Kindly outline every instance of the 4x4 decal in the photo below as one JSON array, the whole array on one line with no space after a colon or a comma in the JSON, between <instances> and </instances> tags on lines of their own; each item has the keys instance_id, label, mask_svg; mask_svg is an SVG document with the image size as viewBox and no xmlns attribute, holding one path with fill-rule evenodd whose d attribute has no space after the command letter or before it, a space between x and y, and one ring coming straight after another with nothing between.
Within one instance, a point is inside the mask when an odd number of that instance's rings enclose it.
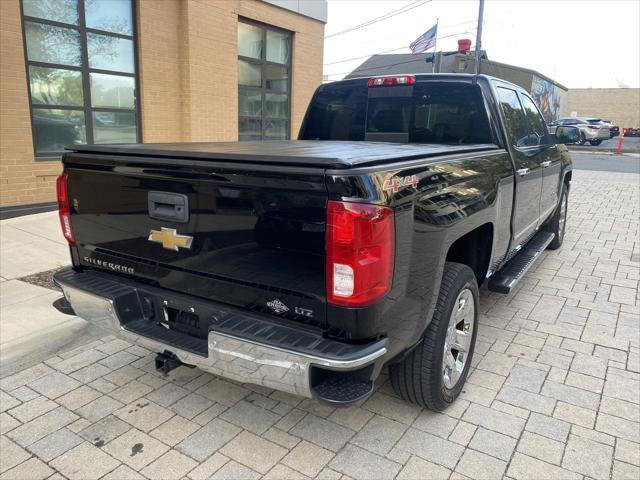
<instances>
[{"instance_id":1,"label":"4x4 decal","mask_svg":"<svg viewBox=\"0 0 640 480\"><path fill-rule=\"evenodd\" d=\"M417 190L418 184L418 178L415 174L411 176L399 177L394 176L386 179L383 185L383 191L393 191L393 193L397 193L401 188L405 188L412 187Z\"/></svg>"}]
</instances>

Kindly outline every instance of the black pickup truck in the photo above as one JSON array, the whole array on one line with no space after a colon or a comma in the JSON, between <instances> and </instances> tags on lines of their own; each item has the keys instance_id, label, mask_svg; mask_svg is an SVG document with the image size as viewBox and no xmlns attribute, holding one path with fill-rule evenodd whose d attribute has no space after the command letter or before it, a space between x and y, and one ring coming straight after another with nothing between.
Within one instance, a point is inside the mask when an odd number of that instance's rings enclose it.
<instances>
[{"instance_id":1,"label":"black pickup truck","mask_svg":"<svg viewBox=\"0 0 640 480\"><path fill-rule=\"evenodd\" d=\"M82 145L63 155L64 170L57 183L61 226L70 246L72 267L54 276L77 315L158 353L156 365L168 370L181 362L236 381L253 383L341 406L360 402L369 396L382 367L388 367L393 387L402 398L438 411L453 402L461 391L471 363L478 326L478 286L488 280L488 289L507 294L545 248L559 248L563 242L572 164L564 144L576 141L579 132L573 127L560 127L551 136L532 98L521 88L491 77L463 75L404 75L342 81L319 86L311 102L297 141L111 145Z\"/></svg>"}]
</instances>

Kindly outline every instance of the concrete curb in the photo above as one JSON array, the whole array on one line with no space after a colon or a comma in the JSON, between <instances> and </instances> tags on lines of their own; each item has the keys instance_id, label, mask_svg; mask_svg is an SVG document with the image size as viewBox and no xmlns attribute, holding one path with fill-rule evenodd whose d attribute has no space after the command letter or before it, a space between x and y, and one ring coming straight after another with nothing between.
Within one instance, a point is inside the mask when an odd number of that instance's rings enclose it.
<instances>
[{"instance_id":1,"label":"concrete curb","mask_svg":"<svg viewBox=\"0 0 640 480\"><path fill-rule=\"evenodd\" d=\"M51 356L67 344L72 342L80 335L81 331L87 328L87 322L79 317L73 316L69 316L67 320L53 326L36 331L28 332L23 336L12 341L2 344L2 351L0 355L2 366L1 372L4 376L6 370L10 369L12 363L21 363L27 357L34 352L38 352L38 355Z\"/></svg>"},{"instance_id":2,"label":"concrete curb","mask_svg":"<svg viewBox=\"0 0 640 480\"><path fill-rule=\"evenodd\" d=\"M611 156L617 155L624 156L636 157L640 157L640 153L632 152L622 152L621 154L617 154L615 150L608 150L586 149L574 149L568 148L569 152L573 153L582 154L598 155Z\"/></svg>"}]
</instances>

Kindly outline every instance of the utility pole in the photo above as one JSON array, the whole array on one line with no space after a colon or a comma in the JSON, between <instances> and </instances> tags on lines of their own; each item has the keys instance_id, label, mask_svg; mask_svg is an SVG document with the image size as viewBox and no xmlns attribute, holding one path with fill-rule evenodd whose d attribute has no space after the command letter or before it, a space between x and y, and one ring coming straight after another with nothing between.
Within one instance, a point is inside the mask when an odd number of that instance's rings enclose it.
<instances>
[{"instance_id":1,"label":"utility pole","mask_svg":"<svg viewBox=\"0 0 640 480\"><path fill-rule=\"evenodd\" d=\"M477 76L480 72L481 49L482 35L483 14L484 8L484 0L479 0L479 9L477 26L475 60L475 73Z\"/></svg>"}]
</instances>

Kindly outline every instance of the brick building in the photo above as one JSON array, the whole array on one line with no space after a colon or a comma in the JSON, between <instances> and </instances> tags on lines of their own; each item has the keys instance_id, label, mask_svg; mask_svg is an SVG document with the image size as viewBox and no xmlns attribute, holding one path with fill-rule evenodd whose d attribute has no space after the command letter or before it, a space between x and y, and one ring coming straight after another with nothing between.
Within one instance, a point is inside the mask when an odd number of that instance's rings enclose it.
<instances>
[{"instance_id":1,"label":"brick building","mask_svg":"<svg viewBox=\"0 0 640 480\"><path fill-rule=\"evenodd\" d=\"M580 117L598 117L613 122L621 128L640 128L640 88L586 88L569 90L566 105L563 111L563 116L570 116L573 111Z\"/></svg>"},{"instance_id":2,"label":"brick building","mask_svg":"<svg viewBox=\"0 0 640 480\"><path fill-rule=\"evenodd\" d=\"M210 141L295 138L312 93L322 80L323 41L327 7L325 0L51 0L1 0L0 5L0 107L0 211L6 216L49 208L55 199L55 180L61 169L60 156L65 144L80 143Z\"/></svg>"}]
</instances>

